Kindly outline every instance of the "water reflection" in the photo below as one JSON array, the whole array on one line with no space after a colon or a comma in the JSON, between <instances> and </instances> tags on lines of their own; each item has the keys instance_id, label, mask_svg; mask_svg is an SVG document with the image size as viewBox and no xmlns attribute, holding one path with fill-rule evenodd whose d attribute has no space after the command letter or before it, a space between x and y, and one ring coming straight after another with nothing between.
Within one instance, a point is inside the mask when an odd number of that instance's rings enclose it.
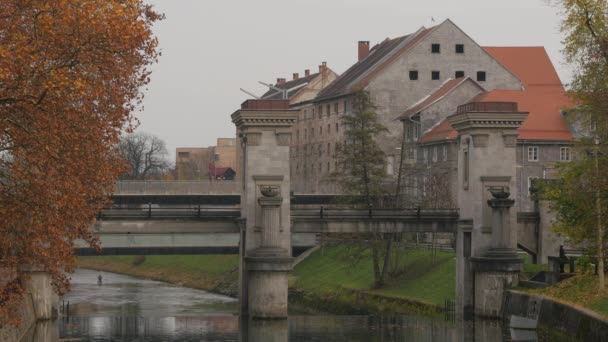
<instances>
[{"instance_id":1,"label":"water reflection","mask_svg":"<svg viewBox=\"0 0 608 342\"><path fill-rule=\"evenodd\" d=\"M511 341L511 333L498 321L446 321L441 318L432 318L421 316L381 317L355 316L290 316L288 320L270 321L241 321L236 314L237 304L234 299L201 291L178 287L163 283L142 280L115 274L103 273L104 285L97 286L97 272L80 270L73 278L73 291L63 299L70 301L70 315L46 326L36 327L30 341L123 341L127 342L198 341L282 342L287 341L368 341L374 342L403 341ZM540 336L538 341L549 340Z\"/></svg>"}]
</instances>

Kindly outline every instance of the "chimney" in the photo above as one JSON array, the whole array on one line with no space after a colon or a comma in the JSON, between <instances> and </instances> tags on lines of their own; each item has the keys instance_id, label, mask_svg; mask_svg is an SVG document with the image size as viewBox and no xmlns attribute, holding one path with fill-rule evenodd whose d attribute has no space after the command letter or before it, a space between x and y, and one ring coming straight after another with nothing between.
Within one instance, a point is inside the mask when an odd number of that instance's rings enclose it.
<instances>
[{"instance_id":1,"label":"chimney","mask_svg":"<svg viewBox=\"0 0 608 342\"><path fill-rule=\"evenodd\" d=\"M322 62L322 65L319 65L319 73L324 77L326 74L327 66L327 62Z\"/></svg>"},{"instance_id":2,"label":"chimney","mask_svg":"<svg viewBox=\"0 0 608 342\"><path fill-rule=\"evenodd\" d=\"M279 85L284 84L286 80L285 78L277 78L277 83L276 81L277 85Z\"/></svg>"},{"instance_id":3,"label":"chimney","mask_svg":"<svg viewBox=\"0 0 608 342\"><path fill-rule=\"evenodd\" d=\"M299 78L299 74L297 73L293 73L293 80L298 80Z\"/></svg>"},{"instance_id":4,"label":"chimney","mask_svg":"<svg viewBox=\"0 0 608 342\"><path fill-rule=\"evenodd\" d=\"M367 57L369 53L369 41L359 41L358 44L358 61L360 61Z\"/></svg>"},{"instance_id":5,"label":"chimney","mask_svg":"<svg viewBox=\"0 0 608 342\"><path fill-rule=\"evenodd\" d=\"M310 71L311 70L307 69L305 71L305 77L311 76L310 75Z\"/></svg>"}]
</instances>

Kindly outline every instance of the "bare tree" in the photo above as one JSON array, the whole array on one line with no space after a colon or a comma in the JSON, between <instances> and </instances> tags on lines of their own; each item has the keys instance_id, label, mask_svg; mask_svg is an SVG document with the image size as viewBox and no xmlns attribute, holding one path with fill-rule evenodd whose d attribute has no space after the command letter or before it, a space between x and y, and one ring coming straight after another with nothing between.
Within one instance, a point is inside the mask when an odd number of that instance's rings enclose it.
<instances>
[{"instance_id":1,"label":"bare tree","mask_svg":"<svg viewBox=\"0 0 608 342\"><path fill-rule=\"evenodd\" d=\"M170 166L167 149L164 141L158 137L144 132L138 132L123 136L118 144L118 148L121 155L126 161L129 167L129 171L120 178L130 180L142 180L160 177Z\"/></svg>"}]
</instances>

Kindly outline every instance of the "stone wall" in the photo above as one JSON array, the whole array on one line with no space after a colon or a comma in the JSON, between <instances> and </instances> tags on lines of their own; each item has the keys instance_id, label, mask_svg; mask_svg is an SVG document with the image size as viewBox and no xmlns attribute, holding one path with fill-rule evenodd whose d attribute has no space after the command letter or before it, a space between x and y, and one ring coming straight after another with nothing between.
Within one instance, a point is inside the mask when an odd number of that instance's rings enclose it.
<instances>
[{"instance_id":1,"label":"stone wall","mask_svg":"<svg viewBox=\"0 0 608 342\"><path fill-rule=\"evenodd\" d=\"M505 301L505 308L503 314L504 317L508 318L513 315L531 318L538 318L539 323L578 338L585 341L604 341L608 335L608 319L598 314L587 309L574 307L568 304L540 296L511 290L506 292Z\"/></svg>"}]
</instances>

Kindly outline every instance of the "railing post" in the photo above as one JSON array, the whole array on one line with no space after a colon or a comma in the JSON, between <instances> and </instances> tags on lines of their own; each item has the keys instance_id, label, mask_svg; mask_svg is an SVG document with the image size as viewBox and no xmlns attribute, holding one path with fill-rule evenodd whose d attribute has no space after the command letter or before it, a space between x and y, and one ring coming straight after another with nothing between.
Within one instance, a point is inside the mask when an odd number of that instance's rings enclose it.
<instances>
[{"instance_id":1,"label":"railing post","mask_svg":"<svg viewBox=\"0 0 608 342\"><path fill-rule=\"evenodd\" d=\"M199 202L198 207L198 218L202 217L201 216L201 205Z\"/></svg>"},{"instance_id":2,"label":"railing post","mask_svg":"<svg viewBox=\"0 0 608 342\"><path fill-rule=\"evenodd\" d=\"M152 204L150 201L148 204L148 218L151 218L152 214Z\"/></svg>"},{"instance_id":3,"label":"railing post","mask_svg":"<svg viewBox=\"0 0 608 342\"><path fill-rule=\"evenodd\" d=\"M325 207L321 206L320 211L320 218L323 219L324 217L324 208Z\"/></svg>"}]
</instances>

